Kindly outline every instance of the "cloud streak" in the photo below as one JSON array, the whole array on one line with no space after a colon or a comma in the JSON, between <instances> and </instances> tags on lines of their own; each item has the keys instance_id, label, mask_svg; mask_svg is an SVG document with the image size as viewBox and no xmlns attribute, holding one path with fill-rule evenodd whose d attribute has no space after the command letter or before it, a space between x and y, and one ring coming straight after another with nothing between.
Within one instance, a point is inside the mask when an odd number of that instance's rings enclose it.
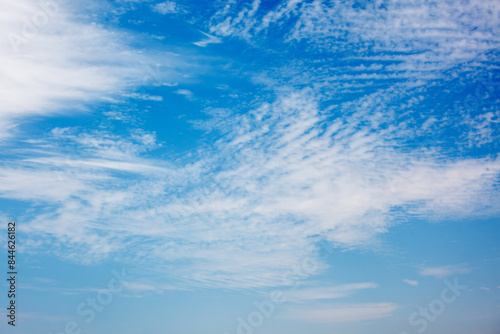
<instances>
[{"instance_id":1,"label":"cloud streak","mask_svg":"<svg viewBox=\"0 0 500 334\"><path fill-rule=\"evenodd\" d=\"M357 283L341 285L329 287L308 288L308 289L295 290L287 292L286 295L287 301L297 302L301 302L314 300L331 299L335 299L345 297L350 295L360 290L369 289L378 287L377 283L368 282L366 283Z\"/></svg>"},{"instance_id":2,"label":"cloud streak","mask_svg":"<svg viewBox=\"0 0 500 334\"><path fill-rule=\"evenodd\" d=\"M440 279L442 279L449 276L461 274L467 274L471 272L471 270L468 266L464 265L445 265L447 266L435 267L425 267L420 270L420 275L425 276L431 276Z\"/></svg>"},{"instance_id":3,"label":"cloud streak","mask_svg":"<svg viewBox=\"0 0 500 334\"><path fill-rule=\"evenodd\" d=\"M332 323L355 322L378 319L390 316L398 307L395 303L365 303L363 304L349 304L327 305L313 309L310 308L302 310L290 311L287 315L288 318L301 320L314 323Z\"/></svg>"}]
</instances>

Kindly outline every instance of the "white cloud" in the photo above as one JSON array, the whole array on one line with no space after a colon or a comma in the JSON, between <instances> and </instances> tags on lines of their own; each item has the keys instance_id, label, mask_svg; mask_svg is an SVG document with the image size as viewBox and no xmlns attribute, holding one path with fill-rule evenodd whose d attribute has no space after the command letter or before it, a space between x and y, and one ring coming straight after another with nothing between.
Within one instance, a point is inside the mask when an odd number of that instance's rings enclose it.
<instances>
[{"instance_id":1,"label":"white cloud","mask_svg":"<svg viewBox=\"0 0 500 334\"><path fill-rule=\"evenodd\" d=\"M487 53L500 47L500 38L494 33L500 29L500 6L496 0L479 1L458 4L450 1L441 1L437 5L416 0L400 2L396 1L374 1L355 8L350 1L339 1L334 3L322 0L307 1L282 1L270 10L265 9L258 0L247 6L229 5L222 9L212 18L210 32L220 36L235 36L257 43L269 39L278 31L286 37L284 44L277 47L290 47L301 41L305 52L347 53L351 58L374 62L373 66L382 67L380 71L369 73L349 69L345 72L335 66L330 70L331 64L325 59L325 69L315 67L313 71L331 71L323 80L328 80L324 85L330 88L339 84L339 80L345 80L346 84L371 84L370 78L391 78L395 79L420 77L427 79L442 77L442 72L453 68L458 65L464 66L469 62L474 62L476 66L485 66L478 59L488 59ZM297 76L303 76L299 68Z\"/></svg>"},{"instance_id":2,"label":"white cloud","mask_svg":"<svg viewBox=\"0 0 500 334\"><path fill-rule=\"evenodd\" d=\"M480 287L480 289L486 291L490 291L490 288L484 287Z\"/></svg>"},{"instance_id":3,"label":"white cloud","mask_svg":"<svg viewBox=\"0 0 500 334\"><path fill-rule=\"evenodd\" d=\"M173 14L178 12L178 9L176 3L173 1L164 1L166 2L159 3L154 5L153 8L154 11L164 15L167 14Z\"/></svg>"},{"instance_id":4,"label":"white cloud","mask_svg":"<svg viewBox=\"0 0 500 334\"><path fill-rule=\"evenodd\" d=\"M323 287L303 289L290 291L286 293L286 297L287 301L297 302L301 302L310 300L333 299L345 297L350 295L360 290L368 289L372 288L376 288L379 286L375 283L367 282L365 283L356 283L327 287Z\"/></svg>"},{"instance_id":5,"label":"white cloud","mask_svg":"<svg viewBox=\"0 0 500 334\"><path fill-rule=\"evenodd\" d=\"M404 279L403 282L407 283L407 284L412 286L416 286L420 283L419 282L414 280Z\"/></svg>"},{"instance_id":6,"label":"white cloud","mask_svg":"<svg viewBox=\"0 0 500 334\"><path fill-rule=\"evenodd\" d=\"M154 264L155 269L175 280L179 286L257 287L284 284L283 274L311 253L320 238L344 246L367 245L380 233L387 231L393 220L405 214L432 215L437 213L474 214L495 201L494 184L500 170L500 162L494 159L444 160L431 151L401 152L396 148L401 129L394 127L372 131L374 116L357 114L325 124L314 97L307 91L282 94L273 104L265 103L246 114L216 113L205 126L222 134L213 147L200 150L194 160L161 162L142 156L158 145L151 134L140 132L124 138L101 131L79 133L74 129L57 129L42 143L33 142L40 155L1 168L0 194L5 197L44 202L45 212L24 220L33 240L50 247L50 252L79 261L93 262L110 257L146 267ZM60 141L77 152L77 158L64 165L56 147ZM453 272L452 268L422 270L425 275L441 275ZM351 292L332 289L314 292L318 298L323 291L332 298ZM153 278L149 285L160 285ZM128 172L124 176L114 171Z\"/></svg>"},{"instance_id":7,"label":"white cloud","mask_svg":"<svg viewBox=\"0 0 500 334\"><path fill-rule=\"evenodd\" d=\"M35 159L30 159L25 161L38 164L57 165L71 164L81 166L79 167L86 168L109 169L140 174L142 173L150 175L152 173L164 173L168 171L167 169L161 167L153 166L150 163L146 164L118 161L98 159L94 159L82 160L73 159L69 161L64 159L54 158L37 158Z\"/></svg>"},{"instance_id":8,"label":"white cloud","mask_svg":"<svg viewBox=\"0 0 500 334\"><path fill-rule=\"evenodd\" d=\"M294 59L264 75L258 75L262 82L271 86L285 82L290 85L323 87L325 94L336 100L340 100L343 94L347 100L354 94L366 94L382 86L383 80L407 82L407 86L419 87L436 85L436 79L447 82L447 89L462 91L464 82L477 83L481 81L479 77L492 70L488 61L500 46L500 37L494 32L500 29L500 6L496 0L478 1L460 4L444 1L434 4L414 0L402 2L392 1L372 1L356 7L349 1L332 2L321 0L307 1L280 1L270 10L257 1L243 5L229 4L217 12L211 19L210 32L216 35L238 37L269 50L270 54L282 50L299 51L311 56L324 55L324 60L316 59L314 65ZM480 112L475 115L456 115L442 114L432 128L427 130L422 127L422 135L429 133L442 122L452 126L460 125L468 140L464 145L474 147L495 143L500 137L498 129L498 109L495 104L486 107L481 100ZM457 69L461 70L462 81L457 88L449 83ZM286 38L280 39L274 38L278 32ZM394 92L399 91L398 85L393 85Z\"/></svg>"},{"instance_id":9,"label":"white cloud","mask_svg":"<svg viewBox=\"0 0 500 334\"><path fill-rule=\"evenodd\" d=\"M125 96L144 99L161 100L161 97L141 94L130 95L136 88L162 84L166 77L176 78L174 72L187 67L185 61L172 54L159 57L139 50L135 50L128 46L136 37L122 32L108 29L95 23L87 23L75 19L74 11L78 12L77 4L59 3L55 0L43 2L28 0L23 3L1 0L2 11L0 15L0 34L10 38L1 38L0 43L0 98L2 102L0 113L0 136L4 137L15 132L17 124L27 117L35 115L51 116L63 113L68 114L83 111L89 103L112 101L119 96Z\"/></svg>"},{"instance_id":10,"label":"white cloud","mask_svg":"<svg viewBox=\"0 0 500 334\"><path fill-rule=\"evenodd\" d=\"M365 303L363 304L335 304L312 307L312 309L309 305L307 309L298 308L290 310L286 315L287 318L296 319L316 323L331 323L356 322L384 318L389 316L399 307L393 303Z\"/></svg>"},{"instance_id":11,"label":"white cloud","mask_svg":"<svg viewBox=\"0 0 500 334\"><path fill-rule=\"evenodd\" d=\"M179 89L173 92L176 94L181 95L185 97L185 98L189 100L193 99L193 95L194 95L192 91L185 89Z\"/></svg>"},{"instance_id":12,"label":"white cloud","mask_svg":"<svg viewBox=\"0 0 500 334\"><path fill-rule=\"evenodd\" d=\"M247 32L252 28L253 22L253 17L257 12L259 8L261 1L259 0L254 0L248 7L244 6L242 10L233 17L225 15L230 9L232 4L229 4L218 13L214 17L212 20L217 23L212 26L210 30L222 36L229 36L237 33L241 36L245 37L249 37L251 35Z\"/></svg>"},{"instance_id":13,"label":"white cloud","mask_svg":"<svg viewBox=\"0 0 500 334\"><path fill-rule=\"evenodd\" d=\"M203 39L197 42L192 43L200 47L205 47L209 45L210 44L217 44L222 42L222 40L218 37L199 31L208 38L204 39Z\"/></svg>"},{"instance_id":14,"label":"white cloud","mask_svg":"<svg viewBox=\"0 0 500 334\"><path fill-rule=\"evenodd\" d=\"M340 1L333 5L327 1L317 0L310 2L300 1L283 1L268 12L260 6L261 2L256 0L250 6L226 6L213 17L211 31L223 36L232 35L250 38L267 32L269 28L279 29L288 21L293 28L288 32L290 40L306 39L330 48L356 48L361 52L370 46L385 50L391 49L394 51L423 50L437 39L441 42L433 47L434 52L439 53L445 51L454 56L461 57L470 57L469 51L476 53L483 48L492 48L500 42L493 32L499 27L500 21L499 17L500 7L496 1L492 0L460 4L444 1L434 5L419 1L392 2L384 1L368 2L364 8L354 8L350 1ZM471 44L464 43L463 38ZM465 52L464 47L471 48ZM427 57L432 53L425 53Z\"/></svg>"},{"instance_id":15,"label":"white cloud","mask_svg":"<svg viewBox=\"0 0 500 334\"><path fill-rule=\"evenodd\" d=\"M27 1L22 4L3 1L2 23L0 27L2 34L27 35L20 45L10 44L2 38L2 50L1 69L3 76L2 85L5 89L2 98L4 102L3 115L7 114L31 112L33 113L60 107L59 101L70 101L86 97L101 98L124 87L128 83L120 81L126 76L125 71L139 65L132 58L141 56L134 54L126 55L122 53L124 47L119 45L120 36L94 25L87 25L72 22L62 7L51 17L45 25L35 29L37 33L32 36L23 33L25 24L22 18L30 18L39 13L44 13L35 1ZM115 63L108 65L101 64L106 57L117 57ZM30 98L25 98L28 91Z\"/></svg>"},{"instance_id":16,"label":"white cloud","mask_svg":"<svg viewBox=\"0 0 500 334\"><path fill-rule=\"evenodd\" d=\"M129 94L123 94L123 96L128 97L130 97L134 99L152 101L162 101L163 99L161 96L145 94L133 93Z\"/></svg>"},{"instance_id":17,"label":"white cloud","mask_svg":"<svg viewBox=\"0 0 500 334\"><path fill-rule=\"evenodd\" d=\"M449 276L461 274L466 274L470 273L471 269L466 265L445 265L447 266L435 267L425 267L420 270L420 275L425 276L430 276L441 279Z\"/></svg>"}]
</instances>

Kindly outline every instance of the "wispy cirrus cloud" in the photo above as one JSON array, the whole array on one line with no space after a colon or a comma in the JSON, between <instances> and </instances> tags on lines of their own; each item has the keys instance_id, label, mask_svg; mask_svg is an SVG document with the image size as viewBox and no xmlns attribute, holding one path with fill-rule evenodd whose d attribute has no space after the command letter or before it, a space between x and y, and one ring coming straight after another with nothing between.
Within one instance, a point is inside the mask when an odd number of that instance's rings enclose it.
<instances>
[{"instance_id":1,"label":"wispy cirrus cloud","mask_svg":"<svg viewBox=\"0 0 500 334\"><path fill-rule=\"evenodd\" d=\"M159 3L158 3L152 6L153 10L156 12L164 15L169 14L174 14L178 12L178 8L176 2L172 1L167 1Z\"/></svg>"},{"instance_id":2,"label":"wispy cirrus cloud","mask_svg":"<svg viewBox=\"0 0 500 334\"><path fill-rule=\"evenodd\" d=\"M179 89L175 91L174 92L174 93L185 97L186 99L191 100L195 97L194 96L193 92L187 89Z\"/></svg>"},{"instance_id":3,"label":"wispy cirrus cloud","mask_svg":"<svg viewBox=\"0 0 500 334\"><path fill-rule=\"evenodd\" d=\"M394 303L363 303L355 304L336 302L332 302L333 299L344 298L361 291L368 289L378 288L378 284L371 282L365 282L363 283L355 283L332 286L309 288L304 288L286 292L286 299L287 303L283 306L285 310L282 317L293 319L298 319L313 323L329 323L356 322L383 318L391 315L393 311L397 309L398 305Z\"/></svg>"},{"instance_id":4,"label":"wispy cirrus cloud","mask_svg":"<svg viewBox=\"0 0 500 334\"><path fill-rule=\"evenodd\" d=\"M467 274L471 272L469 266L461 264L463 265L450 265L435 267L425 267L420 270L420 275L425 276L430 276L441 279L449 276L461 274Z\"/></svg>"},{"instance_id":5,"label":"wispy cirrus cloud","mask_svg":"<svg viewBox=\"0 0 500 334\"><path fill-rule=\"evenodd\" d=\"M300 59L288 59L282 64L276 62L271 69L259 74L255 80L273 86L289 85L321 87L322 94L333 101L350 100L352 95L371 95L374 90L383 90L394 99L408 94L408 88L413 87L413 98L423 97L419 92L431 91L430 87L445 81L449 99L463 100L467 94L462 92L469 85L477 85L493 74L498 86L497 68L500 24L498 4L493 0L482 2L457 3L445 1L435 4L418 1L341 1L333 3L326 1L281 1L269 9L261 0L248 3L229 3L215 14L210 22L210 31L216 35L236 37L249 41L276 58L278 49L301 54ZM462 132L469 140L457 139L465 146L493 145L498 136L498 117L492 91L488 91L487 104L480 100L480 108L471 114L465 109L459 113L449 112L454 106L446 106L446 96L441 96L426 108L426 114L414 114L416 122L428 123L420 131L427 136L434 136L437 126L441 125ZM277 31L286 38L278 41L272 38ZM397 112L397 108L389 108L383 113ZM440 116L431 115L443 109ZM455 80L460 72L461 80Z\"/></svg>"},{"instance_id":6,"label":"wispy cirrus cloud","mask_svg":"<svg viewBox=\"0 0 500 334\"><path fill-rule=\"evenodd\" d=\"M236 36L248 39L265 36L271 28L278 29L288 36L288 42L304 40L308 42L311 48L330 52L334 51L349 50L359 55L365 55L369 52L390 52L385 56L401 60L400 65L393 68L401 70L431 71L446 64L453 65L458 61L474 59L486 50L494 50L500 41L494 32L499 29L500 20L498 15L500 8L494 0L458 4L448 1L432 4L420 1L340 1L333 4L327 1L317 0L310 2L297 0L280 2L268 11L262 1L256 0L247 4L229 3L213 16L210 27L212 32L225 36Z\"/></svg>"},{"instance_id":7,"label":"wispy cirrus cloud","mask_svg":"<svg viewBox=\"0 0 500 334\"><path fill-rule=\"evenodd\" d=\"M363 303L361 304L340 304L324 305L313 308L309 307L306 309L297 309L293 311L289 311L286 315L287 318L294 319L298 319L309 322L316 323L332 323L355 322L378 319L390 316L398 307L395 303Z\"/></svg>"},{"instance_id":8,"label":"wispy cirrus cloud","mask_svg":"<svg viewBox=\"0 0 500 334\"><path fill-rule=\"evenodd\" d=\"M81 112L85 110L89 104L109 102L124 97L143 99L161 100L161 97L144 94L133 93L137 88L160 85L166 80L183 79L175 72L183 68L187 70L187 63L171 53L160 57L153 52L145 53L130 46L136 37L130 33L111 29L98 24L79 19L83 15L76 4L53 0L39 2L30 0L22 3L2 1L0 34L7 37L0 40L0 73L2 78L0 82L1 91L0 95L3 105L0 115L1 136L4 137L15 132L16 124L31 116L51 116ZM157 71L157 67L161 67L161 71Z\"/></svg>"},{"instance_id":9,"label":"wispy cirrus cloud","mask_svg":"<svg viewBox=\"0 0 500 334\"><path fill-rule=\"evenodd\" d=\"M205 47L209 45L210 44L217 44L222 42L223 41L219 38L215 36L202 32L201 32L206 38L199 41L192 43L200 47Z\"/></svg>"},{"instance_id":10,"label":"wispy cirrus cloud","mask_svg":"<svg viewBox=\"0 0 500 334\"><path fill-rule=\"evenodd\" d=\"M418 286L419 284L419 282L415 280L405 279L402 281L406 283L409 285L414 286Z\"/></svg>"},{"instance_id":11,"label":"wispy cirrus cloud","mask_svg":"<svg viewBox=\"0 0 500 334\"><path fill-rule=\"evenodd\" d=\"M311 301L315 300L330 299L335 299L345 297L355 293L360 290L376 288L379 286L375 283L371 282L367 282L363 283L355 283L333 286L324 287L308 288L297 290L290 291L286 293L286 297L287 301L298 302Z\"/></svg>"},{"instance_id":12,"label":"wispy cirrus cloud","mask_svg":"<svg viewBox=\"0 0 500 334\"><path fill-rule=\"evenodd\" d=\"M338 245L353 246L365 244L388 229L396 218L405 213L431 215L436 213L473 214L492 201L493 185L500 169L498 160L444 160L435 156L433 152L418 151L410 172L400 173L399 167L406 155L397 148L398 127L371 132L372 122L359 123L360 114L326 124L312 95L305 91L285 94L272 104L264 104L247 114L212 119L206 125L206 130L219 131L221 136L214 146L203 148L191 160L163 162L144 157L144 141L151 142L146 134L131 140L98 132L76 135L67 130L53 132L82 152L72 165L63 166L55 157L20 160L15 170L1 169L12 182L2 183L0 193L4 196L45 202L45 213L27 219L26 228L35 240L50 246L50 251L79 261L95 261L109 257L147 267L149 263L182 286L200 286L250 287L283 284L282 273L311 252L318 240L325 239ZM151 166L143 169L138 163ZM63 179L56 178L63 171ZM365 121L373 116L365 115Z\"/></svg>"}]
</instances>

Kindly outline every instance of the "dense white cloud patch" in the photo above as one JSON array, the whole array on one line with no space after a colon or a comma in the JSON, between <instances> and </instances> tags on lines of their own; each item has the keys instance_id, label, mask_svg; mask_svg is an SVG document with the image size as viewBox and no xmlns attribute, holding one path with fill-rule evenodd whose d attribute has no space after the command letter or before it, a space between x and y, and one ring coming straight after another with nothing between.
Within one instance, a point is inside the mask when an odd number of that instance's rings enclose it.
<instances>
[{"instance_id":1,"label":"dense white cloud patch","mask_svg":"<svg viewBox=\"0 0 500 334\"><path fill-rule=\"evenodd\" d=\"M178 12L178 9L176 3L173 1L167 1L165 2L159 3L152 6L154 11L164 15L167 14L173 14Z\"/></svg>"},{"instance_id":2,"label":"dense white cloud patch","mask_svg":"<svg viewBox=\"0 0 500 334\"><path fill-rule=\"evenodd\" d=\"M156 55L142 53L127 46L134 37L118 30L111 30L93 22L86 22L78 17L76 5L56 0L12 2L1 0L2 10L0 14L0 77L0 98L2 102L0 113L0 137L8 136L22 118L37 115L49 116L59 113L73 113L83 108L90 103L111 101L128 91L153 85L162 85L166 75L175 78L172 68L186 68L179 59L171 54L162 56L161 61ZM158 99L158 97L143 95L136 98ZM166 64L160 74L156 67Z\"/></svg>"}]
</instances>

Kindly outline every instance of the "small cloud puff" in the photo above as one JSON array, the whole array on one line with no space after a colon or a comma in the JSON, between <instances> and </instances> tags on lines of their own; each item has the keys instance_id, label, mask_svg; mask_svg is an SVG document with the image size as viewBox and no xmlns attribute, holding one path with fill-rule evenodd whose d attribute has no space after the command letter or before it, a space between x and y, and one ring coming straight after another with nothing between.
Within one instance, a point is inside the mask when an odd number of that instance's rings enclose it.
<instances>
[{"instance_id":1,"label":"small cloud puff","mask_svg":"<svg viewBox=\"0 0 500 334\"><path fill-rule=\"evenodd\" d=\"M184 89L179 89L175 91L174 92L174 93L179 95L183 95L186 99L191 100L193 99L193 94L190 90Z\"/></svg>"},{"instance_id":2,"label":"small cloud puff","mask_svg":"<svg viewBox=\"0 0 500 334\"><path fill-rule=\"evenodd\" d=\"M420 270L420 275L425 276L430 276L441 279L452 275L463 274L468 274L472 270L465 265L445 265L447 266L435 267L425 267Z\"/></svg>"},{"instance_id":3,"label":"small cloud puff","mask_svg":"<svg viewBox=\"0 0 500 334\"><path fill-rule=\"evenodd\" d=\"M405 279L402 281L412 286L417 286L419 283L420 282L413 280Z\"/></svg>"},{"instance_id":4,"label":"small cloud puff","mask_svg":"<svg viewBox=\"0 0 500 334\"><path fill-rule=\"evenodd\" d=\"M167 2L159 3L157 4L152 7L155 12L165 15L166 14L173 14L178 12L178 9L176 3L172 1L165 1Z\"/></svg>"}]
</instances>

